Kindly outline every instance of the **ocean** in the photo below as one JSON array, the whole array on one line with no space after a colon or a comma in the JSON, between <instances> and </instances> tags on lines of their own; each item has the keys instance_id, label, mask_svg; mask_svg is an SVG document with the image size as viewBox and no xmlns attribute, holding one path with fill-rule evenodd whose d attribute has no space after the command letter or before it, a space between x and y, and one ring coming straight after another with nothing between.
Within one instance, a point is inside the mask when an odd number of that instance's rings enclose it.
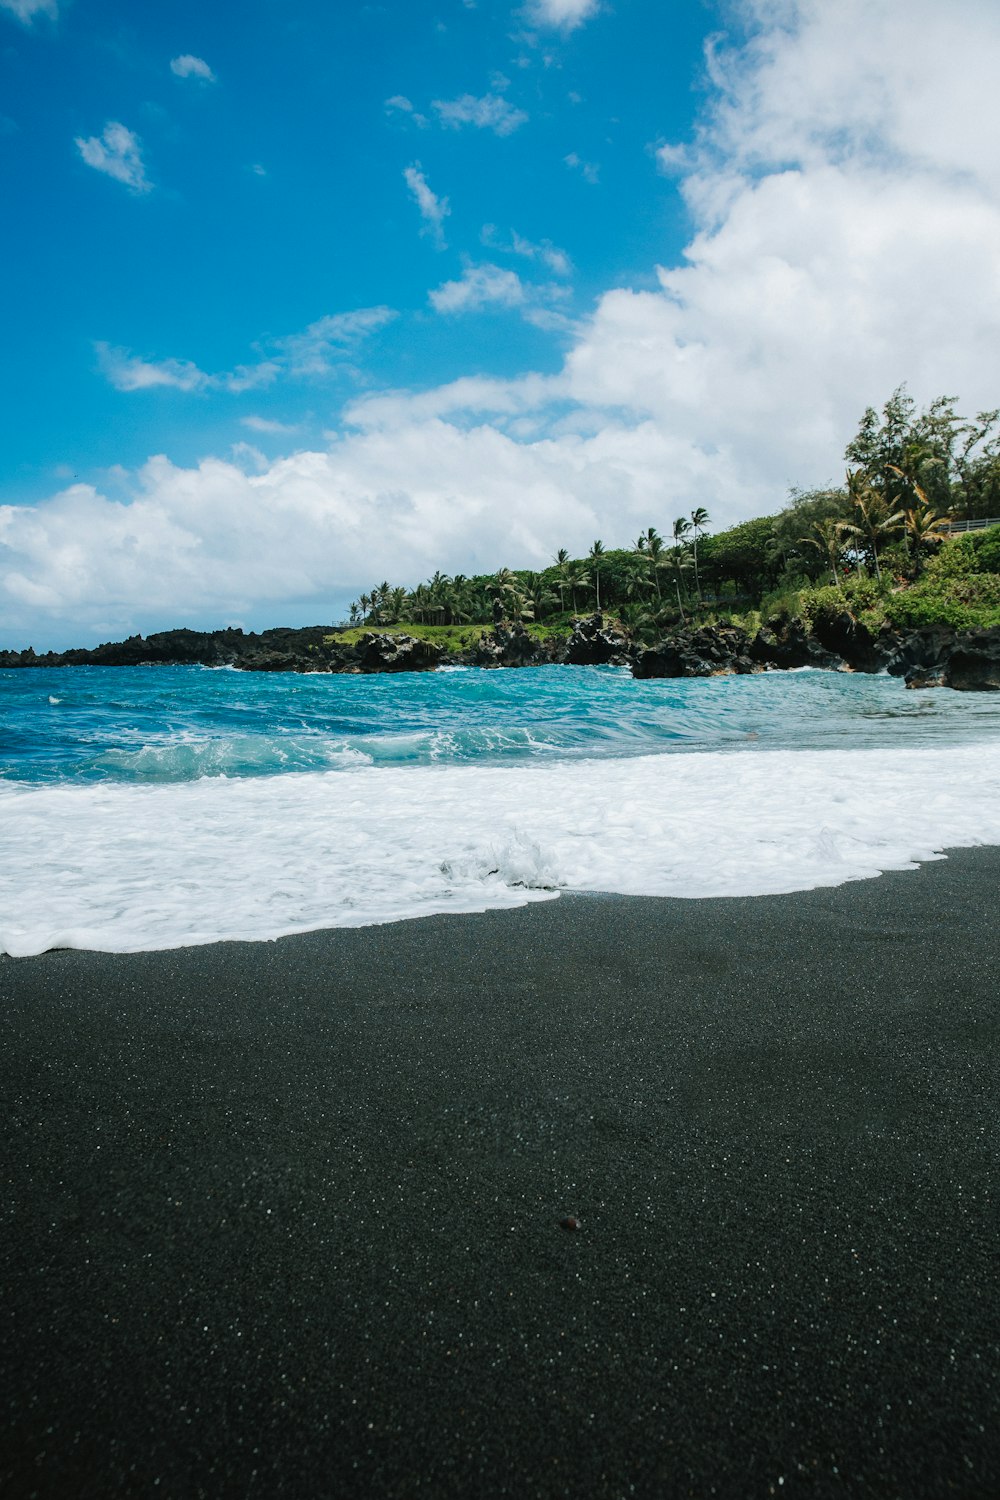
<instances>
[{"instance_id":1,"label":"ocean","mask_svg":"<svg viewBox=\"0 0 1000 1500\"><path fill-rule=\"evenodd\" d=\"M949 847L1000 843L1000 697L906 688L898 678L804 671L696 680L637 682L624 669L555 666L517 670L448 669L426 674L356 676L272 674L157 666L0 671L0 952L22 957L61 947L131 952L513 906L570 892L608 892L691 898L781 893L844 883L940 856Z\"/></svg>"}]
</instances>

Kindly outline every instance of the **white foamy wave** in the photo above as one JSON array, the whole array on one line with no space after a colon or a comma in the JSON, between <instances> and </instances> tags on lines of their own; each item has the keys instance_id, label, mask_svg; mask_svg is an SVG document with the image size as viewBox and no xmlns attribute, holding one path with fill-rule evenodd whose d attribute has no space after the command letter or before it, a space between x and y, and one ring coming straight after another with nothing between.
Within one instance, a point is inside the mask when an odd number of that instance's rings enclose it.
<instances>
[{"instance_id":1,"label":"white foamy wave","mask_svg":"<svg viewBox=\"0 0 1000 1500\"><path fill-rule=\"evenodd\" d=\"M0 782L0 815L5 851L0 877L0 951L23 956L62 946L126 952L391 921L433 913L481 910L551 897L558 889L689 897L770 894L834 885L938 857L944 848L1000 842L1000 745L993 743L943 749L716 753L522 765L417 766L158 785L31 786Z\"/></svg>"},{"instance_id":2,"label":"white foamy wave","mask_svg":"<svg viewBox=\"0 0 1000 1500\"><path fill-rule=\"evenodd\" d=\"M307 770L348 770L371 764L372 757L362 750L315 736L290 737L240 736L210 739L176 736L161 743L146 743L135 749L112 748L96 756L93 763L100 770L134 780L166 781L191 780L201 777L237 776Z\"/></svg>"}]
</instances>

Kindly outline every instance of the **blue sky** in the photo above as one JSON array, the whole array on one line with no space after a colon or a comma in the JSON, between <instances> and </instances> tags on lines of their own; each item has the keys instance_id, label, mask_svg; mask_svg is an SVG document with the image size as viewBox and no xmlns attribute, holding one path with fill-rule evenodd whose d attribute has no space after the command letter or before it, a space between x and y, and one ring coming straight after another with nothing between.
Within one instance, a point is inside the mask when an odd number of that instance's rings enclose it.
<instances>
[{"instance_id":1,"label":"blue sky","mask_svg":"<svg viewBox=\"0 0 1000 1500\"><path fill-rule=\"evenodd\" d=\"M334 619L356 593L381 577L412 585L431 572L542 565L559 546L624 545L641 529L705 503L718 526L779 506L789 487L838 479L843 447L864 407L906 379L920 400L947 389L972 409L995 404L1000 204L992 140L1000 22L989 0L867 0L737 0L724 6L692 0L415 0L126 5L120 0L0 0L0 156L5 214L3 297L5 351L0 454L0 645L64 645L183 623L260 625Z\"/></svg>"},{"instance_id":2,"label":"blue sky","mask_svg":"<svg viewBox=\"0 0 1000 1500\"><path fill-rule=\"evenodd\" d=\"M33 499L50 493L56 464L83 476L110 464L136 465L158 450L185 464L238 437L241 418L260 414L320 437L349 393L372 385L423 388L472 372L509 377L524 369L557 370L565 337L490 302L477 317L441 317L427 294L471 265L494 264L537 291L538 306L570 319L611 283L652 284L654 256L684 243L688 219L675 183L658 173L654 149L664 136L686 135L697 100L704 36L719 18L696 0L672 6L627 4L576 26L540 25L498 0L290 3L132 5L116 0L76 0L52 21L42 11L30 27L7 24L3 33L4 113L14 123L1 142L8 213L17 230L9 262L7 329L19 352L3 400L2 482L6 499ZM384 305L396 315L372 337L352 342L321 376L284 374L244 392L117 391L102 344L152 362L182 359L213 375L261 364L286 339L331 316ZM101 138L109 120L134 134L143 179L132 186L87 165L75 141ZM420 212L404 175L410 169L449 207L438 236ZM66 398L53 412L52 385Z\"/></svg>"}]
</instances>

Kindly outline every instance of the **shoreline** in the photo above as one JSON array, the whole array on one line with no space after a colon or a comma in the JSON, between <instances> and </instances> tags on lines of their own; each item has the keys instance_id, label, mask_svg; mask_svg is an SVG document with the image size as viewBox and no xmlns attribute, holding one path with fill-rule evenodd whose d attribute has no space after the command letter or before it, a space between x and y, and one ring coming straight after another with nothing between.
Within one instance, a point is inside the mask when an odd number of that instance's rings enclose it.
<instances>
[{"instance_id":1,"label":"shoreline","mask_svg":"<svg viewBox=\"0 0 1000 1500\"><path fill-rule=\"evenodd\" d=\"M576 894L513 909L131 955L61 950L0 963L6 1041L0 1066L6 1140L4 1432L0 1478L10 1496L151 1494L590 1496L720 1495L983 1496L1000 1488L1000 1302L995 1285L999 848L980 846L905 871L784 896L687 899Z\"/></svg>"}]
</instances>

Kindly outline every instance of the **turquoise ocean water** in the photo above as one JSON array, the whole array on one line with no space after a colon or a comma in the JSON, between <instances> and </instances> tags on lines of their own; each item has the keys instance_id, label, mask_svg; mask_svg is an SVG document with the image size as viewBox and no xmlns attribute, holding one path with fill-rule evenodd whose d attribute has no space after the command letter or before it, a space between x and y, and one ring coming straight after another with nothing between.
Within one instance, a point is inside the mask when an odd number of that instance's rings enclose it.
<instances>
[{"instance_id":1,"label":"turquoise ocean water","mask_svg":"<svg viewBox=\"0 0 1000 1500\"><path fill-rule=\"evenodd\" d=\"M748 749L863 749L941 745L1000 737L1000 702L992 695L906 690L899 678L808 671L681 681L637 682L624 669L552 667L518 670L447 670L433 673L365 676L258 674L194 667L78 668L0 672L0 777L29 782L170 782L209 776L247 777L377 766L514 763Z\"/></svg>"},{"instance_id":2,"label":"turquoise ocean water","mask_svg":"<svg viewBox=\"0 0 1000 1500\"><path fill-rule=\"evenodd\" d=\"M1000 702L997 695L907 690L897 678L807 671L684 681L637 682L622 669L549 667L511 671L454 670L393 676L264 675L191 667L99 668L0 671L0 950L24 954L59 945L120 949L159 947L506 905L578 889L697 897L807 888L899 868L953 845L1000 841Z\"/></svg>"}]
</instances>

